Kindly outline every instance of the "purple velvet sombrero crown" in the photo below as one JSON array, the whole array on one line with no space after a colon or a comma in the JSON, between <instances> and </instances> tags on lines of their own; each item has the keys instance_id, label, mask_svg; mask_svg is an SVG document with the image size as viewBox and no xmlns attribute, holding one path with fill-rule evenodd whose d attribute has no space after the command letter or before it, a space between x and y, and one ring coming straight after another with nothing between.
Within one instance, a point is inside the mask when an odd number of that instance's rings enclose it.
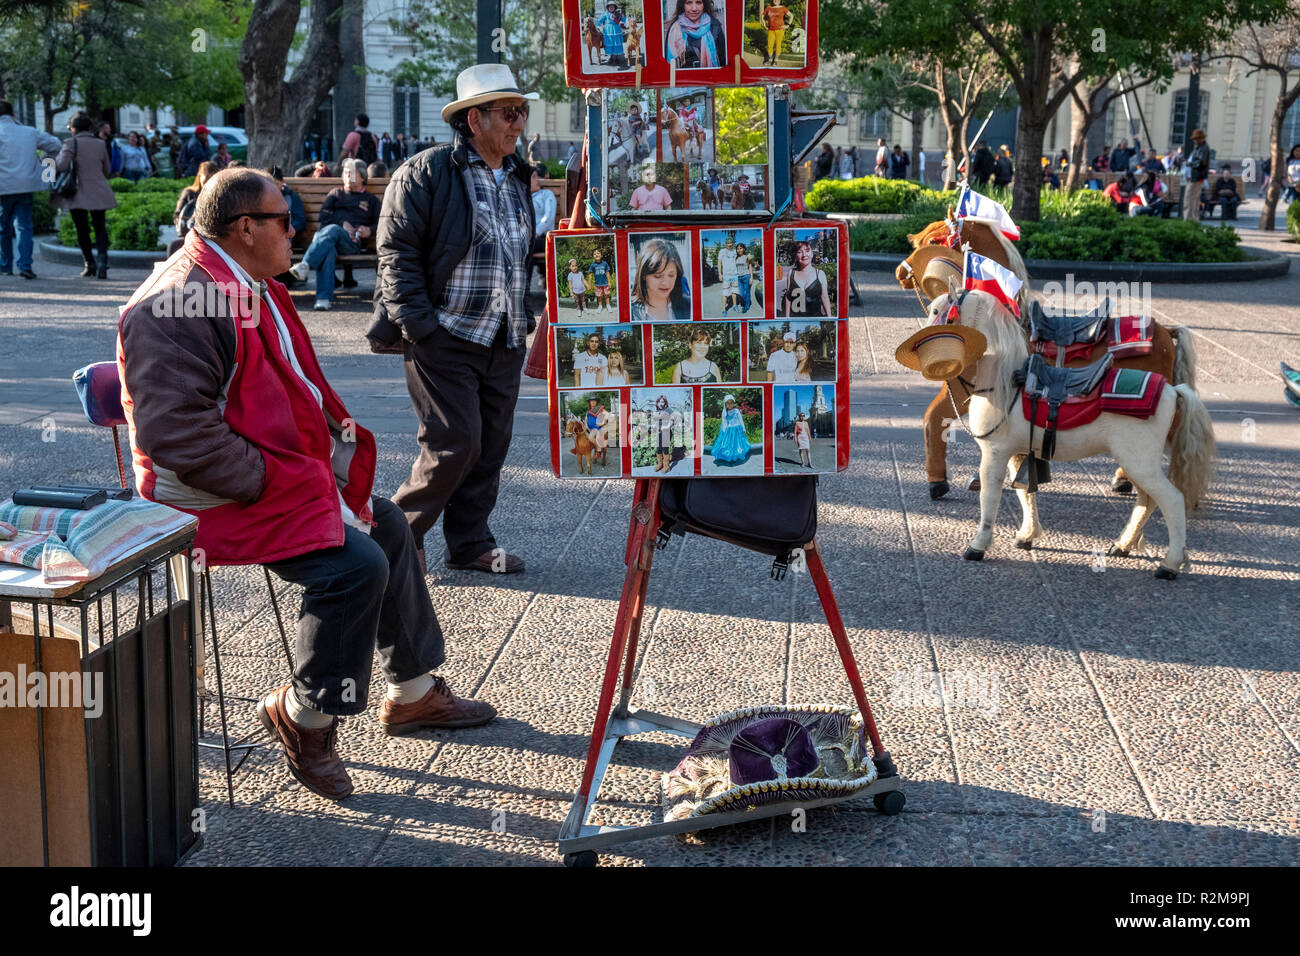
<instances>
[{"instance_id":1,"label":"purple velvet sombrero crown","mask_svg":"<svg viewBox=\"0 0 1300 956\"><path fill-rule=\"evenodd\" d=\"M736 710L709 721L699 732L679 765L664 777L665 821L723 811L740 810L774 802L803 801L849 796L870 786L877 774L866 745L861 718L853 708L826 706L793 707L766 705Z\"/></svg>"}]
</instances>

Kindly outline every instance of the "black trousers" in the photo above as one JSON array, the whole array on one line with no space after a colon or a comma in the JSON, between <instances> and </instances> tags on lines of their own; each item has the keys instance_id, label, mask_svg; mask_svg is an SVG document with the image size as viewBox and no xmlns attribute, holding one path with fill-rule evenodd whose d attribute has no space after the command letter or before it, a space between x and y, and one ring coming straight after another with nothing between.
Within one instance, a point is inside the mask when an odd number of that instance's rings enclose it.
<instances>
[{"instance_id":1,"label":"black trousers","mask_svg":"<svg viewBox=\"0 0 1300 956\"><path fill-rule=\"evenodd\" d=\"M299 618L293 686L300 699L311 708L330 715L354 715L365 709L374 652L378 650L382 673L392 683L410 680L441 665L445 659L443 638L419 564L414 541L402 512L388 499L372 498L375 525L370 534L345 526L345 542L341 547L321 549L267 565L275 575L306 588Z\"/></svg>"},{"instance_id":2,"label":"black trousers","mask_svg":"<svg viewBox=\"0 0 1300 956\"><path fill-rule=\"evenodd\" d=\"M409 477L392 499L405 514L416 542L422 547L424 536L442 514L447 561L465 564L498 546L487 524L498 497L500 475L509 447L526 348L507 349L504 321L493 345L487 347L461 339L440 326L417 344L403 340L406 381L419 425L417 439L420 449Z\"/></svg>"},{"instance_id":3,"label":"black trousers","mask_svg":"<svg viewBox=\"0 0 1300 956\"><path fill-rule=\"evenodd\" d=\"M93 261L95 250L106 256L109 250L109 238L104 210L71 209L70 214L76 229L78 244L86 261ZM93 248L90 236L90 226L93 221L95 232L95 242Z\"/></svg>"}]
</instances>

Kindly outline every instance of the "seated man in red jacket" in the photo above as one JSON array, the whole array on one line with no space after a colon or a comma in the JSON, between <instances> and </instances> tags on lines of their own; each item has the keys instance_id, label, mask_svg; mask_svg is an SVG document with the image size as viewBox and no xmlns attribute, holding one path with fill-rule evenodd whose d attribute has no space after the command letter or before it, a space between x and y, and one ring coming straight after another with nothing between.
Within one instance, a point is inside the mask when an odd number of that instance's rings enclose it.
<instances>
[{"instance_id":1,"label":"seated man in red jacket","mask_svg":"<svg viewBox=\"0 0 1300 956\"><path fill-rule=\"evenodd\" d=\"M456 698L442 679L429 673L444 662L443 640L404 514L389 500L372 496L376 453L373 435L355 423L324 377L310 341L283 285L271 278L289 268L293 233L288 205L272 179L256 169L221 171L205 184L185 246L135 292L120 319L117 357L137 485L142 496L198 516L196 547L210 565L263 564L282 578L305 587L293 679L258 704L259 719L282 740L290 772L309 790L338 801L354 789L335 747L338 718L365 710L375 648L389 687L378 718L390 736L428 727L464 727L488 722L496 713L488 703Z\"/></svg>"}]
</instances>

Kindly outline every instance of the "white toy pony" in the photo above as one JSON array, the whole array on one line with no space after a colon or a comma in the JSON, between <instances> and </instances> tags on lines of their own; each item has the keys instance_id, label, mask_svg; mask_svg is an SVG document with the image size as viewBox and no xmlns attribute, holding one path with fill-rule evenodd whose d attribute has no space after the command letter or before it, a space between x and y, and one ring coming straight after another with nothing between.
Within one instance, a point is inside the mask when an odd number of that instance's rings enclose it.
<instances>
[{"instance_id":1,"label":"white toy pony","mask_svg":"<svg viewBox=\"0 0 1300 956\"><path fill-rule=\"evenodd\" d=\"M1155 576L1171 580L1189 564L1186 553L1186 509L1192 508L1206 495L1216 450L1210 415L1193 388L1185 384L1175 386L1165 383L1154 414L1145 419L1103 411L1093 422L1058 431L1053 459L1071 461L1106 453L1122 467L1134 485L1138 498L1128 523L1108 553L1123 556L1141 548L1143 530L1154 504L1160 508L1168 528L1169 548ZM1030 453L1031 428L1013 377L1029 357L1023 331L1013 315L992 295L976 290L964 293L954 280L949 293L934 300L938 313L984 334L988 347L976 365L968 426L981 451L980 526L963 555L968 560L981 560L992 543L1004 476L1013 457ZM1029 550L1040 530L1034 496L1017 488L1023 518L1014 543ZM1034 454L1042 454L1043 427L1033 428ZM1168 442L1170 459L1168 478L1163 472L1161 456ZM956 304L956 317L949 309Z\"/></svg>"}]
</instances>

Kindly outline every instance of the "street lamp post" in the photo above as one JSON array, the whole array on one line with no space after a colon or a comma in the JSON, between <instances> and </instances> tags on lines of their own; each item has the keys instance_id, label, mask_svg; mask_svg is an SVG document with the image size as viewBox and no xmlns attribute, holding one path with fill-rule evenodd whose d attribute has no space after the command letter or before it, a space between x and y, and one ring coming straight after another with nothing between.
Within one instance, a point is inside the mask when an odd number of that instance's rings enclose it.
<instances>
[{"instance_id":1,"label":"street lamp post","mask_svg":"<svg viewBox=\"0 0 1300 956\"><path fill-rule=\"evenodd\" d=\"M477 0L477 63L498 63L503 61L504 37L501 33L502 25L502 0Z\"/></svg>"}]
</instances>

